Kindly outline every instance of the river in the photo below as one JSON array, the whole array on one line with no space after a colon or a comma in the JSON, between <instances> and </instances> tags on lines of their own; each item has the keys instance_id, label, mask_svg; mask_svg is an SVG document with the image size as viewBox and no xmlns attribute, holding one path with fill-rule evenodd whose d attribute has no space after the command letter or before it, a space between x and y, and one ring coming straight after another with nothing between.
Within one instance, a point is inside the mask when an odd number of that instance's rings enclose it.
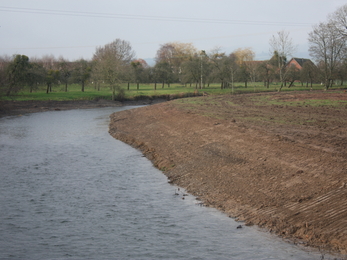
<instances>
[{"instance_id":1,"label":"river","mask_svg":"<svg viewBox=\"0 0 347 260\"><path fill-rule=\"evenodd\" d=\"M275 236L253 227L236 228L241 224L213 208L201 207L193 196L183 196L184 191L168 183L166 176L157 169L137 150L111 137L108 133L109 116L112 112L133 108L123 107L47 112L0 118L0 158L1 162L0 177L0 259L172 259L321 259L321 255L286 242Z\"/></svg>"}]
</instances>

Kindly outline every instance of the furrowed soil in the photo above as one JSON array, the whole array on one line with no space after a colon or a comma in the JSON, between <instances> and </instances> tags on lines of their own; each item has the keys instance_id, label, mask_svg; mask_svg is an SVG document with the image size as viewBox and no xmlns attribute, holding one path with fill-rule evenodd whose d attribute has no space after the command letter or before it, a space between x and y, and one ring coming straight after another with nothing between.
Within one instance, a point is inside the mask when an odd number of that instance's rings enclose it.
<instances>
[{"instance_id":1,"label":"furrowed soil","mask_svg":"<svg viewBox=\"0 0 347 260\"><path fill-rule=\"evenodd\" d=\"M209 96L181 99L120 112L112 114L109 131L112 136L140 149L153 163L167 175L169 182L185 188L190 193L196 196L207 206L212 206L249 225L257 225L297 243L347 254L347 93L332 91L320 92L298 92Z\"/></svg>"}]
</instances>

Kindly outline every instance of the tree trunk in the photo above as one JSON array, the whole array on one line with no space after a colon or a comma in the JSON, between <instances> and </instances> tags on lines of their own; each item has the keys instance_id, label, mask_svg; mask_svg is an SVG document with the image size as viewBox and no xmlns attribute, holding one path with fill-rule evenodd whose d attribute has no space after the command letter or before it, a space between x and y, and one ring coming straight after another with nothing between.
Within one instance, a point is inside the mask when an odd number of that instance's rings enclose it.
<instances>
[{"instance_id":1,"label":"tree trunk","mask_svg":"<svg viewBox=\"0 0 347 260\"><path fill-rule=\"evenodd\" d=\"M163 80L162 84L162 88L164 88L165 82Z\"/></svg>"},{"instance_id":2,"label":"tree trunk","mask_svg":"<svg viewBox=\"0 0 347 260\"><path fill-rule=\"evenodd\" d=\"M327 77L325 80L325 90L328 90L330 85L330 81Z\"/></svg>"},{"instance_id":3,"label":"tree trunk","mask_svg":"<svg viewBox=\"0 0 347 260\"><path fill-rule=\"evenodd\" d=\"M127 90L131 89L130 88L130 83L128 81L127 86Z\"/></svg>"},{"instance_id":4,"label":"tree trunk","mask_svg":"<svg viewBox=\"0 0 347 260\"><path fill-rule=\"evenodd\" d=\"M283 82L282 82L278 91L279 93L281 91L284 85L283 86Z\"/></svg>"},{"instance_id":5,"label":"tree trunk","mask_svg":"<svg viewBox=\"0 0 347 260\"><path fill-rule=\"evenodd\" d=\"M332 88L333 82L333 80L330 80L329 83L329 88Z\"/></svg>"},{"instance_id":6,"label":"tree trunk","mask_svg":"<svg viewBox=\"0 0 347 260\"><path fill-rule=\"evenodd\" d=\"M154 86L154 90L158 89L157 88L157 83L155 81Z\"/></svg>"},{"instance_id":7,"label":"tree trunk","mask_svg":"<svg viewBox=\"0 0 347 260\"><path fill-rule=\"evenodd\" d=\"M139 90L139 82L137 82L137 90Z\"/></svg>"},{"instance_id":8,"label":"tree trunk","mask_svg":"<svg viewBox=\"0 0 347 260\"><path fill-rule=\"evenodd\" d=\"M85 87L85 83L86 82L82 81L82 87L81 91L84 92Z\"/></svg>"},{"instance_id":9,"label":"tree trunk","mask_svg":"<svg viewBox=\"0 0 347 260\"><path fill-rule=\"evenodd\" d=\"M65 86L65 92L67 92L68 88L68 83L66 81Z\"/></svg>"},{"instance_id":10,"label":"tree trunk","mask_svg":"<svg viewBox=\"0 0 347 260\"><path fill-rule=\"evenodd\" d=\"M290 83L288 87L289 88L293 85L294 81L293 79L291 82L290 80Z\"/></svg>"},{"instance_id":11,"label":"tree trunk","mask_svg":"<svg viewBox=\"0 0 347 260\"><path fill-rule=\"evenodd\" d=\"M48 82L47 85L46 94L48 94L50 89L50 84Z\"/></svg>"}]
</instances>

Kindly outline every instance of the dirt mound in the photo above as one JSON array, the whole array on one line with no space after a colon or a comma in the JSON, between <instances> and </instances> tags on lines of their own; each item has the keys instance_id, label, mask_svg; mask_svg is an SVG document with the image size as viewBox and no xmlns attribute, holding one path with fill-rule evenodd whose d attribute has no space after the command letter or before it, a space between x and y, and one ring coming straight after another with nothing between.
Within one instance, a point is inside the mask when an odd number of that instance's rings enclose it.
<instances>
[{"instance_id":1,"label":"dirt mound","mask_svg":"<svg viewBox=\"0 0 347 260\"><path fill-rule=\"evenodd\" d=\"M160 169L168 176L169 181L185 188L191 193L200 198L206 205L215 207L240 220L244 220L249 225L256 224L282 236L289 238L296 242L339 252L346 254L347 244L347 94L331 92L299 92L297 93L282 93L224 96L211 96L177 100L146 107L114 113L111 117L110 134L115 137L140 149Z\"/></svg>"}]
</instances>

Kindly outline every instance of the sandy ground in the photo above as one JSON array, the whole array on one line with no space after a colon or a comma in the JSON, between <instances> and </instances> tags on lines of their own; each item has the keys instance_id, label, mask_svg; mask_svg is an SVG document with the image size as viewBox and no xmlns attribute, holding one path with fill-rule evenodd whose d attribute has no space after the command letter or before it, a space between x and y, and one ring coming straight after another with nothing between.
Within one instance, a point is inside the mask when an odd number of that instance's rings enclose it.
<instances>
[{"instance_id":1,"label":"sandy ground","mask_svg":"<svg viewBox=\"0 0 347 260\"><path fill-rule=\"evenodd\" d=\"M229 96L207 96L176 100L112 114L109 132L112 136L140 149L160 169L168 176L169 182L183 187L196 196L207 206L212 206L241 221L248 225L257 225L297 243L315 247L325 250L347 254L347 93L325 92L302 92L262 94L248 94ZM312 100L327 100L336 101L335 105L316 106Z\"/></svg>"}]
</instances>

